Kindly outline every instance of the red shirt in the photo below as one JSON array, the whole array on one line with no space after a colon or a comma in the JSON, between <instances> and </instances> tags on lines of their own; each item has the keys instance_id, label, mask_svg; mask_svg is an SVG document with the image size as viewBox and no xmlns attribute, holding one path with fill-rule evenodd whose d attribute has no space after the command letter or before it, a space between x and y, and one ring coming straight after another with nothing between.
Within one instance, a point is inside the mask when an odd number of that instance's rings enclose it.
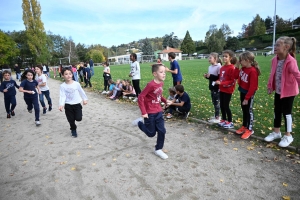
<instances>
[{"instance_id":1,"label":"red shirt","mask_svg":"<svg viewBox=\"0 0 300 200\"><path fill-rule=\"evenodd\" d=\"M166 103L166 99L162 96L163 88L163 82L159 83L157 83L153 80L146 85L146 86L143 91L139 94L138 99L138 104L140 108L142 115L149 114L154 114L162 111L161 102L161 101L165 103Z\"/></svg>"},{"instance_id":2,"label":"red shirt","mask_svg":"<svg viewBox=\"0 0 300 200\"><path fill-rule=\"evenodd\" d=\"M219 86L220 92L222 92L232 94L234 92L235 88L235 83L234 74L235 66L231 64L229 65L225 65L220 68L220 72L219 77L220 84Z\"/></svg>"},{"instance_id":3,"label":"red shirt","mask_svg":"<svg viewBox=\"0 0 300 200\"><path fill-rule=\"evenodd\" d=\"M254 94L258 88L258 73L255 67L253 66L248 68L247 67L243 67L239 70L238 68L234 69L236 70L235 73L238 74L238 81L239 87L247 93L245 97L245 100L249 100ZM240 91L242 92L241 89Z\"/></svg>"}]
</instances>

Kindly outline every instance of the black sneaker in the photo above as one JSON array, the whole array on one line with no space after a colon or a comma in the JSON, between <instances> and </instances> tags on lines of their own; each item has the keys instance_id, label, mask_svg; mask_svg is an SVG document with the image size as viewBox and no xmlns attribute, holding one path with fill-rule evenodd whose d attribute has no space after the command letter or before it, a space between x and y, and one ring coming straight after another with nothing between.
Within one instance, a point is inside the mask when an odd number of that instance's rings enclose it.
<instances>
[{"instance_id":1,"label":"black sneaker","mask_svg":"<svg viewBox=\"0 0 300 200\"><path fill-rule=\"evenodd\" d=\"M187 120L186 119L188 118L189 114L189 112L185 113L184 112L183 119Z\"/></svg>"},{"instance_id":2,"label":"black sneaker","mask_svg":"<svg viewBox=\"0 0 300 200\"><path fill-rule=\"evenodd\" d=\"M8 113L7 116L7 118L11 118L11 114Z\"/></svg>"},{"instance_id":3,"label":"black sneaker","mask_svg":"<svg viewBox=\"0 0 300 200\"><path fill-rule=\"evenodd\" d=\"M51 111L52 110L52 106L49 105L48 111Z\"/></svg>"},{"instance_id":4,"label":"black sneaker","mask_svg":"<svg viewBox=\"0 0 300 200\"><path fill-rule=\"evenodd\" d=\"M47 107L43 108L43 114L46 114L47 108L45 108Z\"/></svg>"},{"instance_id":5,"label":"black sneaker","mask_svg":"<svg viewBox=\"0 0 300 200\"><path fill-rule=\"evenodd\" d=\"M11 111L11 116L15 116L15 112L13 111Z\"/></svg>"},{"instance_id":6,"label":"black sneaker","mask_svg":"<svg viewBox=\"0 0 300 200\"><path fill-rule=\"evenodd\" d=\"M77 138L77 134L76 130L71 130L72 136L73 138Z\"/></svg>"},{"instance_id":7,"label":"black sneaker","mask_svg":"<svg viewBox=\"0 0 300 200\"><path fill-rule=\"evenodd\" d=\"M29 113L32 113L32 110L28 110Z\"/></svg>"}]
</instances>

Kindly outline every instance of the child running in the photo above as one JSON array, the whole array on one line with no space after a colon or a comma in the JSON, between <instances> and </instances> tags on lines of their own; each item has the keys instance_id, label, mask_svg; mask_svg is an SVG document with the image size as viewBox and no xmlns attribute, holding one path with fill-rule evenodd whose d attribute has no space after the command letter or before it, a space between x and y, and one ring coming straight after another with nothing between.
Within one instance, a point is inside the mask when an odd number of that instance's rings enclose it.
<instances>
[{"instance_id":1,"label":"child running","mask_svg":"<svg viewBox=\"0 0 300 200\"><path fill-rule=\"evenodd\" d=\"M82 119L82 107L81 102L83 99L83 105L86 105L88 99L84 91L80 85L81 84L77 82L72 79L73 74L71 70L72 69L64 68L62 71L62 75L65 81L65 82L61 84L60 89L59 109L61 112L64 108L65 110L65 114L70 125L70 128L73 139L77 137L77 127L75 123L75 121L81 121Z\"/></svg>"},{"instance_id":2,"label":"child running","mask_svg":"<svg viewBox=\"0 0 300 200\"><path fill-rule=\"evenodd\" d=\"M141 111L142 116L144 119L144 123L142 122L143 118L139 118L133 121L133 125L137 125L148 137L153 137L157 134L157 141L154 153L159 157L163 159L167 159L169 157L162 151L164 144L166 130L164 126L164 121L162 112L161 101L166 103L166 99L162 96L163 88L163 82L165 79L165 67L160 64L153 64L152 67L152 72L154 79L148 83L144 89L140 94L138 100L138 104Z\"/></svg>"},{"instance_id":3,"label":"child running","mask_svg":"<svg viewBox=\"0 0 300 200\"><path fill-rule=\"evenodd\" d=\"M232 122L232 114L229 106L230 104L232 93L234 92L235 86L234 72L235 66L233 65L237 62L236 57L234 57L234 53L230 50L226 50L224 51L223 52L223 58L224 64L225 65L220 68L220 75L219 80L215 81L215 84L219 85L220 93L220 106L222 115L222 119L218 125L222 127L227 129L232 128L234 128L234 124Z\"/></svg>"},{"instance_id":4,"label":"child running","mask_svg":"<svg viewBox=\"0 0 300 200\"><path fill-rule=\"evenodd\" d=\"M19 87L14 80L11 80L11 72L7 71L2 72L4 79L1 85L0 86L0 92L3 92L4 94L4 101L5 107L7 114L7 118L11 118L11 116L15 116L15 114L14 110L16 106L16 92L15 87L19 89Z\"/></svg>"},{"instance_id":5,"label":"child running","mask_svg":"<svg viewBox=\"0 0 300 200\"><path fill-rule=\"evenodd\" d=\"M208 122L213 123L220 123L220 116L219 118L220 110L220 106L219 101L220 97L219 92L219 85L216 85L215 82L216 81L219 79L221 64L218 63L219 57L218 53L212 52L209 57L208 59L210 64L211 64L208 69L208 73L206 73L205 72L204 77L209 80L209 89L211 93L211 97L215 112L214 113L214 117L209 120Z\"/></svg>"},{"instance_id":6,"label":"child running","mask_svg":"<svg viewBox=\"0 0 300 200\"><path fill-rule=\"evenodd\" d=\"M37 65L35 68L36 75L35 80L38 82L40 90L41 90L41 94L39 94L39 100L43 108L43 114L46 114L47 110L51 111L52 109L52 101L50 97L50 93L49 88L47 84L47 79L46 75L42 73L43 67L41 65ZM44 96L45 96L48 102L48 104L49 108L46 107L44 100Z\"/></svg>"},{"instance_id":7,"label":"child running","mask_svg":"<svg viewBox=\"0 0 300 200\"><path fill-rule=\"evenodd\" d=\"M35 114L35 122L36 126L40 126L41 124L39 119L40 115L40 110L38 100L38 94L41 94L40 87L39 89L38 83L35 79L35 74L33 70L29 69L27 70L25 70L21 77L21 81L22 81L19 88L19 91L24 93L24 98L25 102L27 105L27 109L29 113L32 113L32 109L34 108ZM37 90L39 92L36 92L36 88Z\"/></svg>"},{"instance_id":8,"label":"child running","mask_svg":"<svg viewBox=\"0 0 300 200\"><path fill-rule=\"evenodd\" d=\"M258 77L260 74L260 69L257 62L255 61L255 57L253 53L248 51L244 51L246 52L241 53L239 57L239 62L236 63L235 77L238 81L239 86L238 89L240 92L240 96L241 106L243 114L243 124L241 128L236 131L236 134L242 134L241 139L247 139L254 133L253 128L253 124L254 116L253 111L254 97L255 93L258 88ZM240 70L239 67L241 64L242 68Z\"/></svg>"},{"instance_id":9,"label":"child running","mask_svg":"<svg viewBox=\"0 0 300 200\"><path fill-rule=\"evenodd\" d=\"M278 145L281 147L287 147L293 142L293 138L291 134L292 130L292 113L293 103L295 96L299 94L300 77L300 73L298 67L295 54L296 48L296 39L293 37L288 37L284 36L277 39L274 49L274 53L277 55L272 59L271 71L267 87L268 89L268 95L275 91L274 104L274 131L264 138L265 141L270 142L277 139L282 138ZM285 124L285 135L281 138L281 133L280 131L282 116L284 116Z\"/></svg>"}]
</instances>

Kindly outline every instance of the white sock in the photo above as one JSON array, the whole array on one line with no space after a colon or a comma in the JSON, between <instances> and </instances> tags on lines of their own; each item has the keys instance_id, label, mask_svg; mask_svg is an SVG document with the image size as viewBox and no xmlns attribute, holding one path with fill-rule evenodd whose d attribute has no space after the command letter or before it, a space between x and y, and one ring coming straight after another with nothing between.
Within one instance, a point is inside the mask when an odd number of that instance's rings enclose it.
<instances>
[{"instance_id":1,"label":"white sock","mask_svg":"<svg viewBox=\"0 0 300 200\"><path fill-rule=\"evenodd\" d=\"M287 130L287 132L292 132L292 118L291 114L287 115L286 116Z\"/></svg>"}]
</instances>

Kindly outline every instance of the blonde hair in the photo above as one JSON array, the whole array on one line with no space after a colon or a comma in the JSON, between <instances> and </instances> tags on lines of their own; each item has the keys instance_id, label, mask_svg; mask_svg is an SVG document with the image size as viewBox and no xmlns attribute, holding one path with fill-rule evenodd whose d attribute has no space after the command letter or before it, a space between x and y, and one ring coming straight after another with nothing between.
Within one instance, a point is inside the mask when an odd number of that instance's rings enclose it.
<instances>
[{"instance_id":1,"label":"blonde hair","mask_svg":"<svg viewBox=\"0 0 300 200\"><path fill-rule=\"evenodd\" d=\"M222 62L220 58L219 59L219 54L215 52L211 52L210 55L211 56L214 58L216 62L221 64L222 66Z\"/></svg>"},{"instance_id":2,"label":"blonde hair","mask_svg":"<svg viewBox=\"0 0 300 200\"><path fill-rule=\"evenodd\" d=\"M279 37L277 40L277 41L281 41L285 44L290 46L290 50L289 48L288 52L292 57L296 58L295 54L296 50L296 39L295 37L281 36L283 37Z\"/></svg>"},{"instance_id":3,"label":"blonde hair","mask_svg":"<svg viewBox=\"0 0 300 200\"><path fill-rule=\"evenodd\" d=\"M258 75L261 75L261 71L257 61L255 61L255 56L252 52L248 51L246 51L244 52L239 55L239 59L240 61L243 60L249 61L251 64L252 67L253 65L256 69L258 73Z\"/></svg>"}]
</instances>

